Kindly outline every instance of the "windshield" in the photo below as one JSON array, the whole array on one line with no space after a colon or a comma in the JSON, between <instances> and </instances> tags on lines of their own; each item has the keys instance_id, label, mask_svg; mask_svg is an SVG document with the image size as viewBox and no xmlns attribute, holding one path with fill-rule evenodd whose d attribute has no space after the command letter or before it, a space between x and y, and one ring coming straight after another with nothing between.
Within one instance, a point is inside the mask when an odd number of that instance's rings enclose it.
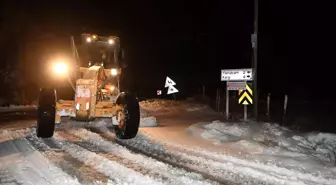
<instances>
[{"instance_id":1,"label":"windshield","mask_svg":"<svg viewBox=\"0 0 336 185\"><path fill-rule=\"evenodd\" d=\"M117 42L112 39L108 37L98 37L98 35L96 40L92 40L92 36L88 36L85 34L83 34L82 39L81 46L77 47L79 55L80 61L81 66L85 66L102 65L106 68L115 68L118 66L119 60L118 62L118 57L115 57L115 54L118 53L118 47Z\"/></svg>"},{"instance_id":2,"label":"windshield","mask_svg":"<svg viewBox=\"0 0 336 185\"><path fill-rule=\"evenodd\" d=\"M101 44L97 45L96 43L91 43L93 44L88 44L87 49L88 57L87 59L90 64L91 62L91 65L104 63L105 65L109 63L113 63L114 61L114 49L109 47L107 47Z\"/></svg>"}]
</instances>

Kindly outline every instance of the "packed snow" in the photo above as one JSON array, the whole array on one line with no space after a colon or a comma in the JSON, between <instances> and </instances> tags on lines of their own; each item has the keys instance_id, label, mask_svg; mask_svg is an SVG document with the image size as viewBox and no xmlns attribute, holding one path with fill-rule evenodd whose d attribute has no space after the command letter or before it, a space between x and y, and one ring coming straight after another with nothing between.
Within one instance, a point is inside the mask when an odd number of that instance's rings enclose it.
<instances>
[{"instance_id":1,"label":"packed snow","mask_svg":"<svg viewBox=\"0 0 336 185\"><path fill-rule=\"evenodd\" d=\"M93 152L87 150L77 145L73 144L69 142L65 142L56 140L53 141L73 157L90 166L99 172L104 174L112 179L118 184L144 184L142 185L151 184L161 184L156 181L148 176L145 176L140 173L126 167L116 162L107 159ZM55 136L61 140L66 140L61 136L57 134Z\"/></svg>"},{"instance_id":2,"label":"packed snow","mask_svg":"<svg viewBox=\"0 0 336 185\"><path fill-rule=\"evenodd\" d=\"M267 123L247 122L224 122L216 120L212 122L204 122L196 123L187 128L186 134L191 138L196 137L213 146L213 144L224 149L219 153L193 146L184 146L173 143L168 140L150 138L142 129L134 139L124 140L118 140L108 127L112 126L110 119L91 122L82 122L66 121L62 123L63 129L59 130L51 140L57 147L96 171L103 174L111 180L106 184L216 184L212 181L204 179L200 174L216 178L219 183L227 182L237 184L328 184L332 185L336 184L336 135L328 133L299 133L276 124ZM23 129L15 131L1 130L0 132L0 183L2 178L9 182L31 182L40 178L37 184L52 184L52 178L57 178L59 184L79 184L76 179L68 175L38 152L33 147L26 139L32 129ZM182 110L192 115L196 112L208 111L208 107L189 102L183 102L167 100L149 100L140 103L140 127L153 127L158 126L157 113L168 112L175 112L178 116ZM97 152L75 142L90 144L97 148ZM101 133L97 133L84 129L84 127L95 127ZM123 146L138 149L136 154ZM50 151L41 139L40 145ZM79 140L77 141L69 140L70 136ZM109 140L105 138L110 136L115 140ZM11 166L13 160L18 162ZM191 168L192 173L185 170ZM156 159L160 159L167 162L161 162ZM173 165L183 166L184 169ZM177 117L172 117L173 122ZM63 134L70 135L66 138Z\"/></svg>"},{"instance_id":3,"label":"packed snow","mask_svg":"<svg viewBox=\"0 0 336 185\"><path fill-rule=\"evenodd\" d=\"M175 168L171 166L142 155L133 153L127 149L117 144L104 140L99 134L93 133L84 129L79 129L81 130L73 131L69 130L68 132L78 137L91 144L97 145L100 149L118 156L119 157L123 158L123 162L128 164L132 164L142 168L143 169L151 170L151 174L157 174L161 176L158 180L162 179L166 179L164 184L193 184L197 185L206 184L217 184L208 180L204 180L199 174L189 173L184 170Z\"/></svg>"},{"instance_id":4,"label":"packed snow","mask_svg":"<svg viewBox=\"0 0 336 185\"><path fill-rule=\"evenodd\" d=\"M149 117L141 118L140 121L140 127L153 127L158 126L158 124L156 118L156 117L151 116Z\"/></svg>"},{"instance_id":5,"label":"packed snow","mask_svg":"<svg viewBox=\"0 0 336 185\"><path fill-rule=\"evenodd\" d=\"M200 111L204 109L208 108L208 106L203 106L199 107L192 107L186 108L186 111L190 112L199 111Z\"/></svg>"},{"instance_id":6,"label":"packed snow","mask_svg":"<svg viewBox=\"0 0 336 185\"><path fill-rule=\"evenodd\" d=\"M303 161L297 161L294 165L295 159L292 161L284 161L285 158L275 158L274 161L270 160L265 160L265 161L252 158L249 155L245 156L233 156L222 153L210 152L204 149L195 149L188 146L181 146L171 143L168 141L154 141L148 137L140 133L135 139L122 141L121 142L141 150L169 160L174 161L179 164L185 165L193 169L219 177L234 183L243 184L324 184L336 184L335 176L336 172L335 168L323 166L316 166L308 162L306 166L299 164ZM293 166L282 165L282 162L287 163Z\"/></svg>"},{"instance_id":7,"label":"packed snow","mask_svg":"<svg viewBox=\"0 0 336 185\"><path fill-rule=\"evenodd\" d=\"M151 99L149 100L139 102L140 106L146 111L154 112L158 111L163 112L172 112L184 110L185 111L190 111L188 112L204 109L209 107L204 105L205 104L200 104L193 101L178 101L174 100L156 99Z\"/></svg>"},{"instance_id":8,"label":"packed snow","mask_svg":"<svg viewBox=\"0 0 336 185\"><path fill-rule=\"evenodd\" d=\"M147 110L145 110L140 104L140 127L154 127L158 126L158 124L155 116L151 116L150 112Z\"/></svg>"},{"instance_id":9,"label":"packed snow","mask_svg":"<svg viewBox=\"0 0 336 185\"><path fill-rule=\"evenodd\" d=\"M0 182L2 182L2 176L6 176L6 181L16 182L19 184L34 184L38 185L53 184L57 185L61 184L78 185L80 184L77 179L73 178L64 172L59 168L48 161L42 154L35 150L33 146L25 139L22 138L18 139L18 135L25 136L27 129L18 132L10 131L3 131L1 134L2 137L8 139L7 142L1 142L0 145L0 172L6 172L6 174L0 174Z\"/></svg>"},{"instance_id":10,"label":"packed snow","mask_svg":"<svg viewBox=\"0 0 336 185\"><path fill-rule=\"evenodd\" d=\"M102 128L111 127L112 125L110 119L103 119L99 120L90 122L83 122L68 120L64 120L61 125L62 127L71 128L82 128L87 127ZM151 116L148 117L140 118L140 123L139 127L154 127L158 126L158 124L156 118L157 117Z\"/></svg>"},{"instance_id":11,"label":"packed snow","mask_svg":"<svg viewBox=\"0 0 336 185\"><path fill-rule=\"evenodd\" d=\"M0 107L0 112L18 111L25 110L33 110L37 108L37 106L35 105L8 105L10 106Z\"/></svg>"}]
</instances>

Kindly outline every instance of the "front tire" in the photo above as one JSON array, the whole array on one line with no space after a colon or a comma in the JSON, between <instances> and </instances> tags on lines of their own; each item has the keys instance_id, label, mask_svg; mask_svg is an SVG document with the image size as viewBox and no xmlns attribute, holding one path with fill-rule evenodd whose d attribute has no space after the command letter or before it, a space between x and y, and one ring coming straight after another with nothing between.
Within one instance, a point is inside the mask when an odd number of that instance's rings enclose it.
<instances>
[{"instance_id":1,"label":"front tire","mask_svg":"<svg viewBox=\"0 0 336 185\"><path fill-rule=\"evenodd\" d=\"M37 137L44 138L49 138L53 136L55 128L56 105L56 99L57 101L56 94L56 90L51 88L43 88L40 90L39 97L37 113L37 124L36 133Z\"/></svg>"},{"instance_id":2,"label":"front tire","mask_svg":"<svg viewBox=\"0 0 336 185\"><path fill-rule=\"evenodd\" d=\"M134 95L131 94L126 92L122 92L118 97L116 101L118 108L116 112L116 119L118 123L118 125L114 125L114 129L117 137L120 139L130 139L134 138L137 134L140 122L140 114L139 103L137 99Z\"/></svg>"}]
</instances>

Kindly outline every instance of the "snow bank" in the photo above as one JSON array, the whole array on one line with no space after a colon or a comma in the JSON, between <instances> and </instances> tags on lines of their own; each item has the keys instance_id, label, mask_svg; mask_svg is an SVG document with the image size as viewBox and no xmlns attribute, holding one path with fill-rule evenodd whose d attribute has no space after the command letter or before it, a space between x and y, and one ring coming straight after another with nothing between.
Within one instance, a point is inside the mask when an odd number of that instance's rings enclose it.
<instances>
[{"instance_id":1,"label":"snow bank","mask_svg":"<svg viewBox=\"0 0 336 185\"><path fill-rule=\"evenodd\" d=\"M230 136L234 138L241 137L247 135L249 131L247 124L243 123L228 124L224 124L219 121L214 121L214 122L210 124L204 125L204 127L206 130L204 133L204 135L209 136L219 136L224 135L228 136L227 139L231 138L230 137Z\"/></svg>"},{"instance_id":2,"label":"snow bank","mask_svg":"<svg viewBox=\"0 0 336 185\"><path fill-rule=\"evenodd\" d=\"M178 101L172 100L156 99L152 99L150 100L142 101L140 102L140 106L147 111L155 112L156 111L165 111L169 112L185 110L183 111L198 111L203 109L207 107L207 106L198 103L187 101Z\"/></svg>"},{"instance_id":3,"label":"snow bank","mask_svg":"<svg viewBox=\"0 0 336 185\"><path fill-rule=\"evenodd\" d=\"M77 121L71 120L63 120L61 125L60 123L60 127L66 129L78 129L86 127L91 128L105 129L109 127L112 127L112 123L110 118L105 118L107 119L99 119L94 121L86 122ZM151 116L147 117L144 117L140 118L140 127L154 127L158 126L158 124L156 118L157 117Z\"/></svg>"},{"instance_id":4,"label":"snow bank","mask_svg":"<svg viewBox=\"0 0 336 185\"><path fill-rule=\"evenodd\" d=\"M322 133L310 133L303 136L294 135L291 139L297 142L297 147L289 146L292 151L302 152L310 155L323 161L329 162L336 165L336 135L334 134Z\"/></svg>"},{"instance_id":5,"label":"snow bank","mask_svg":"<svg viewBox=\"0 0 336 185\"><path fill-rule=\"evenodd\" d=\"M16 111L25 110L35 109L38 107L35 105L8 105L10 106L0 107L0 112Z\"/></svg>"},{"instance_id":6,"label":"snow bank","mask_svg":"<svg viewBox=\"0 0 336 185\"><path fill-rule=\"evenodd\" d=\"M148 117L149 113L149 112L144 109L140 106L140 116L141 118Z\"/></svg>"},{"instance_id":7,"label":"snow bank","mask_svg":"<svg viewBox=\"0 0 336 185\"><path fill-rule=\"evenodd\" d=\"M10 106L6 106L0 107L0 109L12 109L27 108L35 108L38 106L34 105L8 105Z\"/></svg>"},{"instance_id":8,"label":"snow bank","mask_svg":"<svg viewBox=\"0 0 336 185\"><path fill-rule=\"evenodd\" d=\"M309 133L305 134L295 133L288 129L275 124L265 123L245 123L237 122L231 123L216 121L211 122L213 123L200 123L193 125L188 128L188 132L195 136L211 141L215 144L230 144L235 143L234 147L238 147L247 151L251 151L252 150L260 154L268 154L272 155L275 154L290 157L303 157L310 160L316 160L325 164L332 165L336 165L336 134L320 133Z\"/></svg>"},{"instance_id":9,"label":"snow bank","mask_svg":"<svg viewBox=\"0 0 336 185\"><path fill-rule=\"evenodd\" d=\"M196 107L186 108L186 111L190 112L199 111L204 109L208 107L206 106L202 106L200 107Z\"/></svg>"},{"instance_id":10,"label":"snow bank","mask_svg":"<svg viewBox=\"0 0 336 185\"><path fill-rule=\"evenodd\" d=\"M9 105L9 108L30 108L32 107L36 108L38 106L34 105Z\"/></svg>"},{"instance_id":11,"label":"snow bank","mask_svg":"<svg viewBox=\"0 0 336 185\"><path fill-rule=\"evenodd\" d=\"M152 117L148 117L142 118L140 120L140 127L154 127L158 126L157 122L156 117L150 116Z\"/></svg>"}]
</instances>

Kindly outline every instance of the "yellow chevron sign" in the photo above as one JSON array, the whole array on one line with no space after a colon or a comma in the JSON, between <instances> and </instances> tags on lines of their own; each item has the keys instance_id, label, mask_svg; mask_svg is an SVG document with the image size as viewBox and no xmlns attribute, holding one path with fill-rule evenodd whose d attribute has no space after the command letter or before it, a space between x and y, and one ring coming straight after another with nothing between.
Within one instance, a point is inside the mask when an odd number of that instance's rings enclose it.
<instances>
[{"instance_id":1,"label":"yellow chevron sign","mask_svg":"<svg viewBox=\"0 0 336 185\"><path fill-rule=\"evenodd\" d=\"M239 98L238 103L241 104L245 105L249 105L253 104L253 98L252 100L253 94L252 90L248 84L246 84L246 90L239 90L238 92Z\"/></svg>"}]
</instances>

